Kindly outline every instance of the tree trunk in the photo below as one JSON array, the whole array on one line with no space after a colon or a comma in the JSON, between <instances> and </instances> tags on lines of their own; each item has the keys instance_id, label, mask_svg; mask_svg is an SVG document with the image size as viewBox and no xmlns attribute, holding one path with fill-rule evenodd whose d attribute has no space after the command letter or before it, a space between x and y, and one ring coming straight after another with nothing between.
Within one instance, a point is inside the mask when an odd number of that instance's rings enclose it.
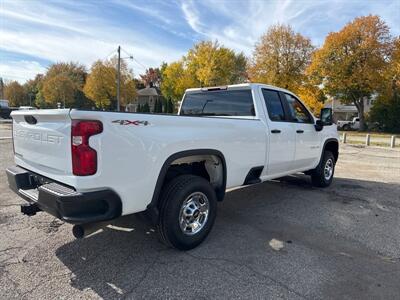
<instances>
[{"instance_id":1,"label":"tree trunk","mask_svg":"<svg viewBox=\"0 0 400 300\"><path fill-rule=\"evenodd\" d=\"M353 101L356 107L358 112L359 122L360 126L359 127L359 131L364 131L366 128L365 124L364 109L364 103L363 98Z\"/></svg>"}]
</instances>

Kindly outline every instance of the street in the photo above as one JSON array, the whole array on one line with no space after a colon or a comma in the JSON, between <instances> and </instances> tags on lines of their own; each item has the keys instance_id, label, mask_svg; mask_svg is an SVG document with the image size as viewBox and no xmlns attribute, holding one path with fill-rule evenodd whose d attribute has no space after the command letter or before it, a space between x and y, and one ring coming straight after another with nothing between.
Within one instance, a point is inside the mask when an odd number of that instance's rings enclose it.
<instances>
[{"instance_id":1,"label":"street","mask_svg":"<svg viewBox=\"0 0 400 300\"><path fill-rule=\"evenodd\" d=\"M312 187L308 176L299 174L229 192L218 208L218 215L213 229L206 241L193 251L181 252L166 247L158 241L156 231L138 214L122 218L100 232L81 240L74 239L71 232L72 227L43 212L31 217L21 215L19 205L25 202L8 189L5 169L13 164L11 139L2 139L0 146L0 299L62 299L167 298L212 299L218 298L261 299L394 299L400 296L400 149L342 145L332 187L321 189ZM268 244L273 238L283 242L283 249L275 250ZM8 126L0 125L1 135L11 136Z\"/></svg>"}]
</instances>

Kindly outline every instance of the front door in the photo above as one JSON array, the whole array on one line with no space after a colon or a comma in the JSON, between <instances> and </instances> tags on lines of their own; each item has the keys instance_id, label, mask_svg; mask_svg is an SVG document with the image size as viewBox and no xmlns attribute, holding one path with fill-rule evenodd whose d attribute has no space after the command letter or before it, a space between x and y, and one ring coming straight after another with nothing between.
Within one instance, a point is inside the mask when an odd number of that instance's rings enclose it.
<instances>
[{"instance_id":1,"label":"front door","mask_svg":"<svg viewBox=\"0 0 400 300\"><path fill-rule=\"evenodd\" d=\"M300 169L307 169L315 166L316 161L319 160L320 150L320 133L316 131L314 124L314 119L302 103L292 95L283 93L289 110L289 115L292 123L295 127L295 141L296 139L295 154L293 164L293 168L297 170Z\"/></svg>"},{"instance_id":2,"label":"front door","mask_svg":"<svg viewBox=\"0 0 400 300\"><path fill-rule=\"evenodd\" d=\"M263 175L272 176L288 173L292 168L292 164L295 153L295 130L294 128L295 124L288 122L281 97L278 91L266 89L262 88L262 93L267 109L268 132L267 159L267 166L264 170Z\"/></svg>"}]
</instances>

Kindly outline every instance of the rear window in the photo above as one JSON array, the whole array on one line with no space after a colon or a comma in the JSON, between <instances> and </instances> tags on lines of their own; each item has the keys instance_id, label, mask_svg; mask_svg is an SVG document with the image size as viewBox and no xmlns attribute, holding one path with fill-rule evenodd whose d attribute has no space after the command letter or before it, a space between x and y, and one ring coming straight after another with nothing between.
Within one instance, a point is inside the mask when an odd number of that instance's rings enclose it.
<instances>
[{"instance_id":1,"label":"rear window","mask_svg":"<svg viewBox=\"0 0 400 300\"><path fill-rule=\"evenodd\" d=\"M205 116L255 116L255 113L251 90L226 90L222 91L210 91L191 93L186 94L181 107L180 115Z\"/></svg>"}]
</instances>

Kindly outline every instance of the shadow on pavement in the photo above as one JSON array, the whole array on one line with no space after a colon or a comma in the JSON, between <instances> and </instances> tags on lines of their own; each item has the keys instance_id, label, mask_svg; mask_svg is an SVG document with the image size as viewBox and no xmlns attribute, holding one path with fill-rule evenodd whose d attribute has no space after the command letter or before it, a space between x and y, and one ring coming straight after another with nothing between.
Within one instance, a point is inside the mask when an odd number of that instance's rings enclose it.
<instances>
[{"instance_id":1,"label":"shadow on pavement","mask_svg":"<svg viewBox=\"0 0 400 300\"><path fill-rule=\"evenodd\" d=\"M73 273L70 285L80 290L90 288L101 297L107 299L127 297L193 297L259 297L276 294L287 298L352 296L356 297L393 296L400 292L395 273L400 271L398 262L386 262L380 259L370 246L347 234L347 228L342 228L338 218L347 216L344 208L354 214L368 210L368 218L374 218L373 203L369 200L373 195L389 191L398 198L382 199L382 206L398 210L400 201L399 185L342 178L336 178L332 186L323 190L312 187L308 177L300 175L286 177L228 193L224 202L219 205L217 221L210 236L200 247L188 252L180 252L166 247L159 242L153 228L136 215L121 218L112 224L119 228L106 228L101 232L81 240L75 240L56 249L56 255ZM285 248L279 252L269 249L268 242L272 237L285 241ZM381 284L387 288L382 290L376 288Z\"/></svg>"}]
</instances>

